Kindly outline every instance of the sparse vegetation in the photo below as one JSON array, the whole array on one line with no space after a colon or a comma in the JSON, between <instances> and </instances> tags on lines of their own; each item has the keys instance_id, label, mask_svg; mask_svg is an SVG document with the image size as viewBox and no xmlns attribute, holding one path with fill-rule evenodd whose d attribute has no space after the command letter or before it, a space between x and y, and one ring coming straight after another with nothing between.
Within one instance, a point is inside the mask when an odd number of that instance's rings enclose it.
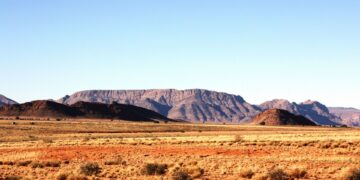
<instances>
[{"instance_id":1,"label":"sparse vegetation","mask_svg":"<svg viewBox=\"0 0 360 180\"><path fill-rule=\"evenodd\" d=\"M0 179L4 179L10 175L18 175L27 179L29 173L33 179L89 179L93 178L108 179L125 179L129 178L140 179L216 179L224 178L233 179L275 179L281 177L285 179L340 179L354 179L357 173L356 169L345 173L344 166L360 167L357 156L360 151L360 129L351 128L301 127L276 127L225 125L189 124L165 123L155 124L151 122L145 123L131 123L119 121L75 121L71 120L59 122L25 118L15 126L11 125L12 120L0 120L0 168ZM270 171L275 167L283 167L280 171ZM97 162L95 166L85 162ZM162 162L158 163L143 164L144 162ZM29 123L36 121L33 126ZM32 161L30 164L24 161Z\"/></svg>"},{"instance_id":2,"label":"sparse vegetation","mask_svg":"<svg viewBox=\"0 0 360 180\"><path fill-rule=\"evenodd\" d=\"M95 175L99 174L101 171L101 170L100 166L96 163L87 163L81 166L80 167L80 172L83 174L88 176Z\"/></svg>"},{"instance_id":3,"label":"sparse vegetation","mask_svg":"<svg viewBox=\"0 0 360 180\"><path fill-rule=\"evenodd\" d=\"M165 164L148 163L147 165L146 163L142 170L142 173L146 175L161 175L165 174L168 166Z\"/></svg>"},{"instance_id":4,"label":"sparse vegetation","mask_svg":"<svg viewBox=\"0 0 360 180\"><path fill-rule=\"evenodd\" d=\"M239 177L250 179L254 176L255 173L250 169L242 169L239 174L241 176Z\"/></svg>"},{"instance_id":5,"label":"sparse vegetation","mask_svg":"<svg viewBox=\"0 0 360 180\"><path fill-rule=\"evenodd\" d=\"M352 168L348 170L345 174L342 179L347 180L360 180L360 168Z\"/></svg>"},{"instance_id":6,"label":"sparse vegetation","mask_svg":"<svg viewBox=\"0 0 360 180\"><path fill-rule=\"evenodd\" d=\"M45 163L44 161L44 166L49 167L60 167L61 165L61 161L46 161Z\"/></svg>"},{"instance_id":7,"label":"sparse vegetation","mask_svg":"<svg viewBox=\"0 0 360 180\"><path fill-rule=\"evenodd\" d=\"M274 169L276 170L271 170L267 175L270 180L285 180L289 179L289 175L281 169Z\"/></svg>"},{"instance_id":8,"label":"sparse vegetation","mask_svg":"<svg viewBox=\"0 0 360 180\"><path fill-rule=\"evenodd\" d=\"M290 177L293 178L297 179L304 178L306 177L307 173L307 171L303 169L295 168L297 169L293 169L289 174Z\"/></svg>"},{"instance_id":9,"label":"sparse vegetation","mask_svg":"<svg viewBox=\"0 0 360 180\"><path fill-rule=\"evenodd\" d=\"M20 180L23 178L21 176L17 176L13 175L15 176L7 176L3 179L8 180Z\"/></svg>"},{"instance_id":10,"label":"sparse vegetation","mask_svg":"<svg viewBox=\"0 0 360 180\"><path fill-rule=\"evenodd\" d=\"M31 160L27 160L25 161L21 161L17 162L17 165L20 166L27 166L33 162Z\"/></svg>"},{"instance_id":11,"label":"sparse vegetation","mask_svg":"<svg viewBox=\"0 0 360 180\"><path fill-rule=\"evenodd\" d=\"M174 180L191 180L192 178L187 172L183 171L177 171L179 172L175 172L172 177L173 179Z\"/></svg>"},{"instance_id":12,"label":"sparse vegetation","mask_svg":"<svg viewBox=\"0 0 360 180\"><path fill-rule=\"evenodd\" d=\"M31 167L35 169L36 168L44 168L44 167L43 163L37 162L33 162L31 166Z\"/></svg>"},{"instance_id":13,"label":"sparse vegetation","mask_svg":"<svg viewBox=\"0 0 360 180\"><path fill-rule=\"evenodd\" d=\"M122 158L118 157L117 159L105 161L104 164L107 165L126 165L126 161L123 161Z\"/></svg>"}]
</instances>

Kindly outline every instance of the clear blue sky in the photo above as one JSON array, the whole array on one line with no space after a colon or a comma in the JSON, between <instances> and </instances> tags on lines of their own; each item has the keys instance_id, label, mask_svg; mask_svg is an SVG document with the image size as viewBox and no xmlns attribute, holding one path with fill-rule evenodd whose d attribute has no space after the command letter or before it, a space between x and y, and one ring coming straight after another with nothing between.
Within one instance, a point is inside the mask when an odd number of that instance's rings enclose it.
<instances>
[{"instance_id":1,"label":"clear blue sky","mask_svg":"<svg viewBox=\"0 0 360 180\"><path fill-rule=\"evenodd\" d=\"M200 88L227 92L242 95L249 103L258 103L275 98L284 98L297 102L309 99L317 100L331 106L352 106L360 109L360 1L356 0L197 0L142 0L63 0L59 1L37 0L0 0L0 55L1 83L0 93L20 102L51 98L56 99L79 90L99 89Z\"/></svg>"}]
</instances>

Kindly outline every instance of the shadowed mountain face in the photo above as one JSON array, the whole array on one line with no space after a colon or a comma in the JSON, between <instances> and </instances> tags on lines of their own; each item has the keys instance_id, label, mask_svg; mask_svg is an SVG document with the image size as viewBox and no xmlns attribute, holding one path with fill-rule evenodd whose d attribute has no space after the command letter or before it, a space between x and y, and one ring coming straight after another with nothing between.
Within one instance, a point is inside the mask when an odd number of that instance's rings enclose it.
<instances>
[{"instance_id":1,"label":"shadowed mountain face","mask_svg":"<svg viewBox=\"0 0 360 180\"><path fill-rule=\"evenodd\" d=\"M330 107L329 110L331 113L341 118L341 123L346 125L349 126L360 126L360 110L358 109L352 108L334 107Z\"/></svg>"},{"instance_id":2,"label":"shadowed mountain face","mask_svg":"<svg viewBox=\"0 0 360 180\"><path fill-rule=\"evenodd\" d=\"M252 122L253 124L266 125L302 125L315 126L316 124L310 120L303 116L293 114L288 111L279 109L270 109L270 110L263 111L265 112L259 114L254 118Z\"/></svg>"},{"instance_id":3,"label":"shadowed mountain face","mask_svg":"<svg viewBox=\"0 0 360 180\"><path fill-rule=\"evenodd\" d=\"M164 90L102 90L84 91L78 92L70 96L66 96L58 101L59 103L68 104L73 104L80 101L90 102L109 103L114 102L133 105L149 109L157 112L172 119L179 119L198 122L208 121L213 122L236 122L236 123L249 121L252 117L261 112L259 108L246 102L242 97L225 93L223 93L199 89L183 90L166 89Z\"/></svg>"},{"instance_id":4,"label":"shadowed mountain face","mask_svg":"<svg viewBox=\"0 0 360 180\"><path fill-rule=\"evenodd\" d=\"M143 108L130 105L119 104L115 103L109 104L92 103L86 102L78 102L70 106L58 103L51 101L35 101L22 104L6 105L0 108L0 116L20 116L35 117L70 118L94 118L101 119L105 118L110 119L117 119L137 121L169 120L169 119L153 111Z\"/></svg>"},{"instance_id":5,"label":"shadowed mountain face","mask_svg":"<svg viewBox=\"0 0 360 180\"><path fill-rule=\"evenodd\" d=\"M299 104L294 103L290 103L288 100L274 99L276 100L268 101L258 106L263 110L273 109L273 108L286 110L294 114L299 115L305 116L307 118L320 125L338 125L340 121L340 118L330 113L327 107L324 105L316 101L311 101L309 100Z\"/></svg>"},{"instance_id":6,"label":"shadowed mountain face","mask_svg":"<svg viewBox=\"0 0 360 180\"><path fill-rule=\"evenodd\" d=\"M16 104L18 103L0 94L0 107L4 105L11 104Z\"/></svg>"}]
</instances>

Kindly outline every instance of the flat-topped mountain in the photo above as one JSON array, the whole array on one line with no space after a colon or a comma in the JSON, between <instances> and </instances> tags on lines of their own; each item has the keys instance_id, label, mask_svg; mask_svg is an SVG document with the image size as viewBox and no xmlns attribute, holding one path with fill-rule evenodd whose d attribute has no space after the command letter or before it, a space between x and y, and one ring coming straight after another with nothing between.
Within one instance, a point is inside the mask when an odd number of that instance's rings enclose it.
<instances>
[{"instance_id":1,"label":"flat-topped mountain","mask_svg":"<svg viewBox=\"0 0 360 180\"><path fill-rule=\"evenodd\" d=\"M120 104L116 103L108 104L95 103L83 102L78 102L72 105L66 105L58 103L51 101L35 101L22 104L6 105L0 107L0 116L15 116L36 117L71 118L79 118L116 119L136 121L146 121L161 120L168 121L169 119L153 111L143 108L130 105Z\"/></svg>"},{"instance_id":2,"label":"flat-topped mountain","mask_svg":"<svg viewBox=\"0 0 360 180\"><path fill-rule=\"evenodd\" d=\"M290 103L289 101L281 99L274 99L276 100L268 101L258 106L263 110L273 109L275 109L273 108L286 110L294 114L298 115L302 115L316 123L320 125L338 125L338 122L340 122L340 118L330 113L327 107L324 105L316 101L311 101L309 100L299 104L295 103Z\"/></svg>"},{"instance_id":3,"label":"flat-topped mountain","mask_svg":"<svg viewBox=\"0 0 360 180\"><path fill-rule=\"evenodd\" d=\"M331 113L341 118L341 123L344 124L348 126L360 126L360 110L358 109L353 108L335 107L330 107L329 110Z\"/></svg>"},{"instance_id":4,"label":"flat-topped mountain","mask_svg":"<svg viewBox=\"0 0 360 180\"><path fill-rule=\"evenodd\" d=\"M17 104L17 102L10 99L0 94L0 107L4 105L11 104Z\"/></svg>"},{"instance_id":5,"label":"flat-topped mountain","mask_svg":"<svg viewBox=\"0 0 360 180\"><path fill-rule=\"evenodd\" d=\"M172 119L180 119L193 122L223 122L244 123L249 121L258 114L266 110L275 108L279 109L283 109L295 114L304 116L314 121L315 123L323 125L337 125L340 119L328 111L327 107L315 101L308 101L298 104L290 102L286 100L275 100L266 102L258 106L247 103L241 96L219 92L200 89L177 90L173 89L155 89L151 90L90 90L77 92L69 96L66 96L56 101L64 104L73 104L80 101L106 103L108 104L114 102L125 104L129 104L149 109L159 113Z\"/></svg>"},{"instance_id":6,"label":"flat-topped mountain","mask_svg":"<svg viewBox=\"0 0 360 180\"><path fill-rule=\"evenodd\" d=\"M259 114L254 118L252 122L253 124L266 125L274 125L272 126L281 125L302 125L315 126L316 124L310 120L303 116L293 114L288 111L280 109L271 109L263 112Z\"/></svg>"},{"instance_id":7,"label":"flat-topped mountain","mask_svg":"<svg viewBox=\"0 0 360 180\"><path fill-rule=\"evenodd\" d=\"M67 96L57 101L64 104L73 104L80 101L91 102L110 103L114 102L133 105L149 109L157 112L172 119L179 119L196 122L202 122L206 121L215 122L240 122L249 121L254 116L260 112L258 108L248 103L240 96L218 92L199 89L182 90L168 89L162 90L94 90L78 92L70 96Z\"/></svg>"}]
</instances>

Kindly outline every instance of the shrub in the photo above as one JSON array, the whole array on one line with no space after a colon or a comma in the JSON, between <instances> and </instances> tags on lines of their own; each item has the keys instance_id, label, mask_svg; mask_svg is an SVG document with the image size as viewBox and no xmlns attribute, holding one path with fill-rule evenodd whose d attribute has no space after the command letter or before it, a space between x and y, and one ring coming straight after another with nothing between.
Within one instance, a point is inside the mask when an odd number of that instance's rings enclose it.
<instances>
[{"instance_id":1,"label":"shrub","mask_svg":"<svg viewBox=\"0 0 360 180\"><path fill-rule=\"evenodd\" d=\"M42 141L44 143L53 143L53 140L50 138L43 138Z\"/></svg>"},{"instance_id":2,"label":"shrub","mask_svg":"<svg viewBox=\"0 0 360 180\"><path fill-rule=\"evenodd\" d=\"M142 173L148 175L161 175L165 174L167 169L167 165L165 164L158 164L148 163L150 164L146 164L142 170Z\"/></svg>"},{"instance_id":3,"label":"shrub","mask_svg":"<svg viewBox=\"0 0 360 180\"><path fill-rule=\"evenodd\" d=\"M347 180L360 180L360 168L356 168L358 169L351 169L346 173L342 179Z\"/></svg>"},{"instance_id":4,"label":"shrub","mask_svg":"<svg viewBox=\"0 0 360 180\"><path fill-rule=\"evenodd\" d=\"M235 135L234 140L234 142L242 142L243 141L243 137L240 135Z\"/></svg>"},{"instance_id":5,"label":"shrub","mask_svg":"<svg viewBox=\"0 0 360 180\"><path fill-rule=\"evenodd\" d=\"M34 141L38 140L38 137L31 135L30 135L27 137L31 140L29 141Z\"/></svg>"},{"instance_id":6,"label":"shrub","mask_svg":"<svg viewBox=\"0 0 360 180\"><path fill-rule=\"evenodd\" d=\"M275 169L277 170L273 170L268 173L268 175L267 175L270 180L285 180L289 179L288 176L287 172L286 174L282 169Z\"/></svg>"},{"instance_id":7,"label":"shrub","mask_svg":"<svg viewBox=\"0 0 360 180\"><path fill-rule=\"evenodd\" d=\"M20 176L7 176L6 175L5 180L19 180L23 178Z\"/></svg>"},{"instance_id":8,"label":"shrub","mask_svg":"<svg viewBox=\"0 0 360 180\"><path fill-rule=\"evenodd\" d=\"M36 168L44 168L44 165L42 163L38 162L34 162L34 164L33 162L31 167L35 169Z\"/></svg>"},{"instance_id":9,"label":"shrub","mask_svg":"<svg viewBox=\"0 0 360 180\"><path fill-rule=\"evenodd\" d=\"M241 169L239 176L240 174L240 177L244 178L251 179L255 173L253 171L249 169L243 169L242 171Z\"/></svg>"},{"instance_id":10,"label":"shrub","mask_svg":"<svg viewBox=\"0 0 360 180\"><path fill-rule=\"evenodd\" d=\"M44 163L44 166L49 167L60 167L61 163L60 161L48 161Z\"/></svg>"},{"instance_id":11,"label":"shrub","mask_svg":"<svg viewBox=\"0 0 360 180\"><path fill-rule=\"evenodd\" d=\"M92 175L96 175L100 173L101 171L101 170L100 166L96 163L87 163L81 166L80 167L80 172L85 175L91 176Z\"/></svg>"},{"instance_id":12,"label":"shrub","mask_svg":"<svg viewBox=\"0 0 360 180\"><path fill-rule=\"evenodd\" d=\"M3 165L9 165L10 166L15 165L15 163L11 161L7 161L3 162Z\"/></svg>"},{"instance_id":13,"label":"shrub","mask_svg":"<svg viewBox=\"0 0 360 180\"><path fill-rule=\"evenodd\" d=\"M175 172L172 177L173 179L174 180L189 180L193 179L191 177L187 172L183 171L177 171L179 172Z\"/></svg>"},{"instance_id":14,"label":"shrub","mask_svg":"<svg viewBox=\"0 0 360 180\"><path fill-rule=\"evenodd\" d=\"M56 179L59 180L66 180L67 179L69 175L66 173L60 173L57 177Z\"/></svg>"},{"instance_id":15,"label":"shrub","mask_svg":"<svg viewBox=\"0 0 360 180\"><path fill-rule=\"evenodd\" d=\"M292 178L294 178L298 179L306 177L307 173L306 170L295 168L297 169L292 170L289 174Z\"/></svg>"},{"instance_id":16,"label":"shrub","mask_svg":"<svg viewBox=\"0 0 360 180\"><path fill-rule=\"evenodd\" d=\"M119 158L115 160L104 161L106 162L103 164L108 165L126 165L126 163L124 160L123 162L121 158Z\"/></svg>"},{"instance_id":17,"label":"shrub","mask_svg":"<svg viewBox=\"0 0 360 180\"><path fill-rule=\"evenodd\" d=\"M17 166L27 166L33 162L30 160L26 160L28 161L21 161L17 163Z\"/></svg>"},{"instance_id":18,"label":"shrub","mask_svg":"<svg viewBox=\"0 0 360 180\"><path fill-rule=\"evenodd\" d=\"M186 171L192 178L200 178L205 173L204 169L197 167L193 167L191 168L187 168Z\"/></svg>"}]
</instances>

